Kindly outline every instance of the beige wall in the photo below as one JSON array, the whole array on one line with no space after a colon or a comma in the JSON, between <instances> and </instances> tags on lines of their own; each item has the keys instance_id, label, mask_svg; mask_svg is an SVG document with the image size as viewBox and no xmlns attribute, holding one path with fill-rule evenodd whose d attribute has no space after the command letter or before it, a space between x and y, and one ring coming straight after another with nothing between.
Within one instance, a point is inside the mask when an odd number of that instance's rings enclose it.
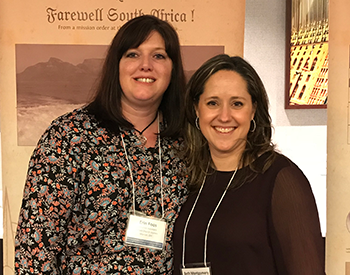
<instances>
[{"instance_id":1,"label":"beige wall","mask_svg":"<svg viewBox=\"0 0 350 275\"><path fill-rule=\"evenodd\" d=\"M327 228L326 249L327 261L326 265L327 269L327 274L334 275L350 275L350 270L345 271L346 266L346 262L350 262L350 233L347 229L346 224L346 218L350 210L350 135L349 94L349 72L350 24L350 2L346 0L330 0L330 13L329 20L330 24L329 47L329 92L328 115L328 141L327 148L328 160L327 183Z\"/></svg>"},{"instance_id":2,"label":"beige wall","mask_svg":"<svg viewBox=\"0 0 350 275\"><path fill-rule=\"evenodd\" d=\"M100 1L95 4L86 4L85 0L83 5L64 0L36 5L17 0L5 0L0 2L0 119L2 143L4 226L4 265L5 274L13 274L13 237L15 230L28 160L33 148L29 147L17 146L15 62L15 51L14 47L15 43L62 44L108 44L114 35L114 31L97 31L91 32L77 31L71 32L59 31L56 24L47 23L45 10L51 4L57 8L64 10L85 10L102 7L105 11L112 7L122 10L131 10L130 5L135 6L135 1L126 0L122 3L118 1ZM349 78L350 18L348 12L350 8L350 2L345 0L330 0L330 53L329 70L328 136L327 201L327 238L326 242L327 264L327 274L334 275L350 275L350 255L350 236L345 223L346 217L350 210L350 182L349 155L350 151L349 124L350 118L348 105L349 99ZM244 1L239 0L222 2L220 6L214 2L208 3L198 0L185 1L178 1L164 8L187 13L190 19L185 23L174 23L179 33L182 44L187 45L225 45L227 54L242 54L243 49L244 11ZM163 1L147 1L147 6L163 8ZM120 25L120 23L104 20L105 25ZM144 11L151 9L140 5ZM194 10L194 21L192 21L192 10Z\"/></svg>"},{"instance_id":3,"label":"beige wall","mask_svg":"<svg viewBox=\"0 0 350 275\"><path fill-rule=\"evenodd\" d=\"M245 1L239 0L229 0L221 1L219 5L214 1L191 0L165 1L157 0L139 1L133 0L113 1L109 0L95 1L72 1L68 0L52 1L38 1L34 3L30 1L10 0L0 0L0 120L2 140L2 160L4 220L4 270L6 275L13 274L14 244L14 237L28 162L33 146L17 146L16 82L15 53L15 44L91 44L104 45L109 44L116 31L111 29L113 26L117 28L126 21L111 21L106 15L109 9L115 8L119 14L133 12L141 9L146 15L153 9L159 9L174 15L178 12L183 22L170 22L177 28L182 45L225 45L225 53L243 55L244 11ZM49 24L46 10L49 6L62 11L93 11L97 9L102 9L103 16L102 20L83 24L97 27L102 25L109 26L109 30L96 30L92 31L80 30L62 30L58 26L77 26L82 24L75 21L56 21Z\"/></svg>"},{"instance_id":4,"label":"beige wall","mask_svg":"<svg viewBox=\"0 0 350 275\"><path fill-rule=\"evenodd\" d=\"M327 138L326 134L327 128L327 109L285 109L284 105L285 87L285 44L286 46L285 31L286 1L277 0L246 0L245 30L244 43L244 55L251 63L258 72L263 81L269 97L270 105L269 110L274 128L273 135L273 142L277 145L277 149L296 163L306 176L310 182L316 201L320 217L322 233L325 237L326 231L326 169L327 161L326 146Z\"/></svg>"}]
</instances>

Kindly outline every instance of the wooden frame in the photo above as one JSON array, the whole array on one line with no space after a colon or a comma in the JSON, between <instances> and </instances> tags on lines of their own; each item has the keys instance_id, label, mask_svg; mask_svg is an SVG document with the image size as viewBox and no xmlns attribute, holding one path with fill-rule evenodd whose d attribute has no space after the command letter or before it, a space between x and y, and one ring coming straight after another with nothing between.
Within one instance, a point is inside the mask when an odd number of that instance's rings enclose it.
<instances>
[{"instance_id":1,"label":"wooden frame","mask_svg":"<svg viewBox=\"0 0 350 275\"><path fill-rule=\"evenodd\" d=\"M285 103L285 109L323 109L327 107L328 93L328 0L286 0L286 42Z\"/></svg>"}]
</instances>

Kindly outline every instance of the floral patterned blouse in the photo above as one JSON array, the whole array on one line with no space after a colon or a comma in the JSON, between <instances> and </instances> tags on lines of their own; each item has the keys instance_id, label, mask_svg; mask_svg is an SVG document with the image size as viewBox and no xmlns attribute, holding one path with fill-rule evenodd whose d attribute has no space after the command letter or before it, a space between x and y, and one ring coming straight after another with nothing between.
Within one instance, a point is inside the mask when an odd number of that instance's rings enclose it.
<instances>
[{"instance_id":1,"label":"floral patterned blouse","mask_svg":"<svg viewBox=\"0 0 350 275\"><path fill-rule=\"evenodd\" d=\"M129 210L132 208L133 196L131 179L121 137L113 134L99 125L95 119L84 107L56 119L42 136L30 160L28 172L15 240L15 274L171 274L173 253L171 241L175 219L187 196L187 191L185 186L184 165L176 155L174 148L181 149L181 141L161 138L161 153L163 192L163 199L167 228L165 248L161 250L126 246L124 242ZM162 217L158 143L154 148L146 148L141 145L136 130L121 130L132 169L135 191L136 209L150 216Z\"/></svg>"}]
</instances>

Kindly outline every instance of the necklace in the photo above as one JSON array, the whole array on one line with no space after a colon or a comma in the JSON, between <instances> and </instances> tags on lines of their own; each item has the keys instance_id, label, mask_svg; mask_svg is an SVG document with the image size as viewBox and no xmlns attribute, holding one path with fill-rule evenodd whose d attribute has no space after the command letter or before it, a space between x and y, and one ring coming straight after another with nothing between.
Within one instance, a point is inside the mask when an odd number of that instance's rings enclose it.
<instances>
[{"instance_id":1,"label":"necklace","mask_svg":"<svg viewBox=\"0 0 350 275\"><path fill-rule=\"evenodd\" d=\"M134 127L135 131L137 131L140 135L140 141L142 145L145 145L147 143L147 139L143 134L145 130L146 130L154 123L158 116L158 113L157 113L154 119L141 131L140 131L135 128Z\"/></svg>"},{"instance_id":2,"label":"necklace","mask_svg":"<svg viewBox=\"0 0 350 275\"><path fill-rule=\"evenodd\" d=\"M159 169L160 183L161 191L160 189L161 194L161 198L162 204L161 202L162 214L162 218L163 220L165 215L164 208L163 187L162 165L162 161L161 156L162 156L161 145L161 140L159 134L158 136L158 145L159 165ZM132 167L129 158L124 140L123 135L121 132L120 134L126 159L128 167L130 174L133 191L133 209L134 215L136 210L135 203L135 185L136 185L133 179ZM157 115L156 118L158 117L158 135L159 133L159 115ZM154 119L152 123L151 124L156 120Z\"/></svg>"},{"instance_id":3,"label":"necklace","mask_svg":"<svg viewBox=\"0 0 350 275\"><path fill-rule=\"evenodd\" d=\"M204 266L207 267L207 242L209 229L212 221L218 209L228 190L231 183L234 178L238 168L237 166L227 185L216 207L213 212L207 225L205 234L204 243ZM183 238L182 259L182 268L185 268L185 248L186 238L187 228L193 212L195 208L200 196L205 183L206 177L206 175L203 180L202 184L195 200L191 210L186 221L183 233ZM207 170L208 172L208 167Z\"/></svg>"}]
</instances>

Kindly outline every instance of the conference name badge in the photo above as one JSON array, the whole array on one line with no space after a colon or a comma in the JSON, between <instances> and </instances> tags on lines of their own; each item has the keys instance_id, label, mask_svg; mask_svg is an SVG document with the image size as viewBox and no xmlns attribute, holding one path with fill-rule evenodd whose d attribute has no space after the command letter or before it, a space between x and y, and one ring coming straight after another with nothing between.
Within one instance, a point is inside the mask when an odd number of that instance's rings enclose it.
<instances>
[{"instance_id":1,"label":"conference name badge","mask_svg":"<svg viewBox=\"0 0 350 275\"><path fill-rule=\"evenodd\" d=\"M210 263L203 264L199 263L194 263L196 264L186 264L185 267L181 268L182 275L211 275L211 272Z\"/></svg>"},{"instance_id":2,"label":"conference name badge","mask_svg":"<svg viewBox=\"0 0 350 275\"><path fill-rule=\"evenodd\" d=\"M185 268L181 269L182 275L211 275L210 267L201 267L197 268Z\"/></svg>"},{"instance_id":3,"label":"conference name badge","mask_svg":"<svg viewBox=\"0 0 350 275\"><path fill-rule=\"evenodd\" d=\"M127 226L125 240L125 244L133 246L151 248L160 250L164 248L165 244L165 241L167 225L163 219L160 219L143 215L138 215L135 213L129 215L128 225Z\"/></svg>"}]
</instances>

